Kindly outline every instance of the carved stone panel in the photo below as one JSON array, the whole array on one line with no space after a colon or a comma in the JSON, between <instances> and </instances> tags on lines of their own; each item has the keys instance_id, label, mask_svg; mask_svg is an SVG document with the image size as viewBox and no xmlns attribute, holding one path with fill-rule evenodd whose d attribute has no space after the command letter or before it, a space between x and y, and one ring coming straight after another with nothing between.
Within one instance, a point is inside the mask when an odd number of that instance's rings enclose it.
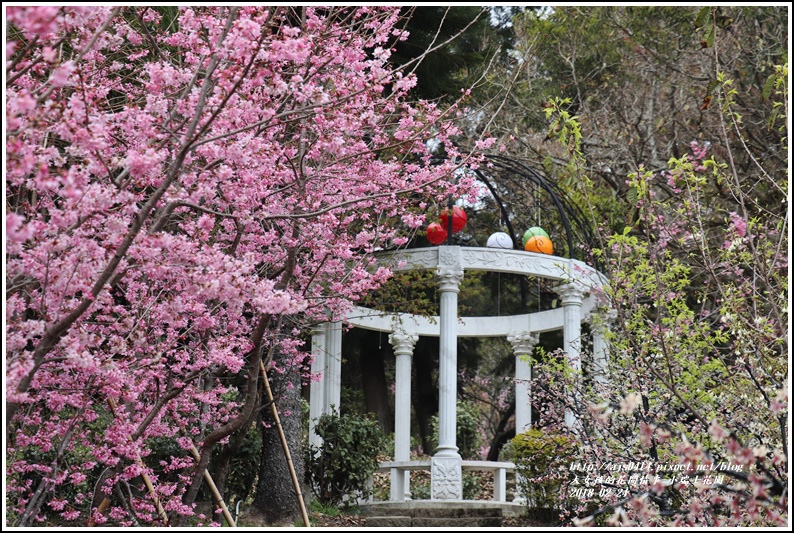
<instances>
[{"instance_id":1,"label":"carved stone panel","mask_svg":"<svg viewBox=\"0 0 794 533\"><path fill-rule=\"evenodd\" d=\"M462 461L460 457L431 457L431 499L444 500L457 500L462 499Z\"/></svg>"},{"instance_id":2,"label":"carved stone panel","mask_svg":"<svg viewBox=\"0 0 794 533\"><path fill-rule=\"evenodd\" d=\"M440 246L438 254L439 252L438 260L439 268L451 270L462 270L463 267L461 253L461 248L457 246Z\"/></svg>"}]
</instances>

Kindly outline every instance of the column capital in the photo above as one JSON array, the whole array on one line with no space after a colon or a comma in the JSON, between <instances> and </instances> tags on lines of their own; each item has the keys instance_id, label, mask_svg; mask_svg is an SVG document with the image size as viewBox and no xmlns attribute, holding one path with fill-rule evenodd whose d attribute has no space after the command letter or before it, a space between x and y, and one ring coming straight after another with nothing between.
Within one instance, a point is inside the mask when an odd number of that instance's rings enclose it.
<instances>
[{"instance_id":1,"label":"column capital","mask_svg":"<svg viewBox=\"0 0 794 533\"><path fill-rule=\"evenodd\" d=\"M460 284L464 276L464 271L460 268L438 268L435 273L439 291L444 292L453 292L458 293Z\"/></svg>"},{"instance_id":2,"label":"column capital","mask_svg":"<svg viewBox=\"0 0 794 533\"><path fill-rule=\"evenodd\" d=\"M412 355L415 344L418 339L418 334L410 334L403 331L396 331L389 335L389 342L393 347L396 355Z\"/></svg>"},{"instance_id":3,"label":"column capital","mask_svg":"<svg viewBox=\"0 0 794 533\"><path fill-rule=\"evenodd\" d=\"M613 308L604 307L600 307L595 309L589 313L588 320L594 331L597 331L602 333L612 328L617 318L617 310Z\"/></svg>"},{"instance_id":4,"label":"column capital","mask_svg":"<svg viewBox=\"0 0 794 533\"><path fill-rule=\"evenodd\" d=\"M507 336L507 341L512 345L514 353L517 355L526 355L531 354L534 348L539 343L539 333L516 333Z\"/></svg>"},{"instance_id":5,"label":"column capital","mask_svg":"<svg viewBox=\"0 0 794 533\"><path fill-rule=\"evenodd\" d=\"M313 336L326 334L327 328L327 322L322 322L314 324L310 327L310 334Z\"/></svg>"},{"instance_id":6,"label":"column capital","mask_svg":"<svg viewBox=\"0 0 794 533\"><path fill-rule=\"evenodd\" d=\"M583 286L575 282L570 282L555 286L554 290L561 298L561 305L565 306L568 305L581 305L586 291Z\"/></svg>"}]
</instances>

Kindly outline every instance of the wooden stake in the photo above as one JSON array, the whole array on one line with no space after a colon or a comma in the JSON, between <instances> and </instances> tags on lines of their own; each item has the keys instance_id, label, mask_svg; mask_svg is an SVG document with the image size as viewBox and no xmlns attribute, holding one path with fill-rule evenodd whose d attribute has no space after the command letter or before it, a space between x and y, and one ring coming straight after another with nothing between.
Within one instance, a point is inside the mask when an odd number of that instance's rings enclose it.
<instances>
[{"instance_id":1,"label":"wooden stake","mask_svg":"<svg viewBox=\"0 0 794 533\"><path fill-rule=\"evenodd\" d=\"M105 497L102 501L98 507L96 512L101 514L108 508L111 502L110 498ZM94 527L95 525L94 515L92 511L87 527Z\"/></svg>"},{"instance_id":2,"label":"wooden stake","mask_svg":"<svg viewBox=\"0 0 794 533\"><path fill-rule=\"evenodd\" d=\"M136 463L140 466L142 470L141 474L148 491L153 500L157 509L158 513L163 521L164 525L169 525L168 517L157 496L153 486L149 477L144 470L145 466L140 456L136 450ZM116 413L117 404L113 398L108 398L108 403L111 409L111 411L114 417L116 416L115 411Z\"/></svg>"},{"instance_id":3,"label":"wooden stake","mask_svg":"<svg viewBox=\"0 0 794 533\"><path fill-rule=\"evenodd\" d=\"M268 400L270 402L271 410L285 454L287 463L296 493L302 517L306 527L311 527L302 494L299 481L296 474L289 449L281 423L276 405L273 397L265 367L262 361L260 361L260 369L263 379L264 385Z\"/></svg>"},{"instance_id":4,"label":"wooden stake","mask_svg":"<svg viewBox=\"0 0 794 533\"><path fill-rule=\"evenodd\" d=\"M226 520L230 527L237 527L235 521L232 517L208 470L205 469L203 474L206 481L218 503L221 506L222 512ZM191 451L198 464L201 456L195 446L191 442Z\"/></svg>"}]
</instances>

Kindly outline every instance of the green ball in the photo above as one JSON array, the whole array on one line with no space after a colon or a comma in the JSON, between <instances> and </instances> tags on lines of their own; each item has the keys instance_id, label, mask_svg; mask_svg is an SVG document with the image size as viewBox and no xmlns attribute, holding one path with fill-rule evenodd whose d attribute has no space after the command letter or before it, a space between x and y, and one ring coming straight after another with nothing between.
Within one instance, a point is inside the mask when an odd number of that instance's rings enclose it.
<instances>
[{"instance_id":1,"label":"green ball","mask_svg":"<svg viewBox=\"0 0 794 533\"><path fill-rule=\"evenodd\" d=\"M522 240L522 245L525 246L527 241L534 236L541 236L550 239L548 233L540 227L535 226L528 229L524 234Z\"/></svg>"}]
</instances>

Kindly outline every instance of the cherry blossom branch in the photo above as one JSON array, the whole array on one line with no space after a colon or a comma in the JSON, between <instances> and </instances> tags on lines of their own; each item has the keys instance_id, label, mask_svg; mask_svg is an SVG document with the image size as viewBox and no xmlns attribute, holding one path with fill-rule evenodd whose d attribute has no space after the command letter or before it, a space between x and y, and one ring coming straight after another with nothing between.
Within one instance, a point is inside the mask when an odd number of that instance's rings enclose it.
<instances>
[{"instance_id":1,"label":"cherry blossom branch","mask_svg":"<svg viewBox=\"0 0 794 533\"><path fill-rule=\"evenodd\" d=\"M66 450L74 435L77 427L77 423L80 419L84 409L78 412L71 420L68 429L62 438L57 451L56 456L50 464L50 474L43 476L33 496L29 502L24 513L20 517L14 527L25 527L30 525L32 520L37 516L44 503L46 494L56 478Z\"/></svg>"},{"instance_id":2,"label":"cherry blossom branch","mask_svg":"<svg viewBox=\"0 0 794 533\"><path fill-rule=\"evenodd\" d=\"M71 60L74 63L79 63L88 52L92 50L99 37L104 33L121 10L121 7L115 7L103 23L94 33L89 41L79 52L75 58ZM37 97L38 104L43 103L52 93L57 87L54 85L50 84L50 87L43 93ZM42 89L48 85L49 81L48 81L39 89Z\"/></svg>"}]
</instances>

